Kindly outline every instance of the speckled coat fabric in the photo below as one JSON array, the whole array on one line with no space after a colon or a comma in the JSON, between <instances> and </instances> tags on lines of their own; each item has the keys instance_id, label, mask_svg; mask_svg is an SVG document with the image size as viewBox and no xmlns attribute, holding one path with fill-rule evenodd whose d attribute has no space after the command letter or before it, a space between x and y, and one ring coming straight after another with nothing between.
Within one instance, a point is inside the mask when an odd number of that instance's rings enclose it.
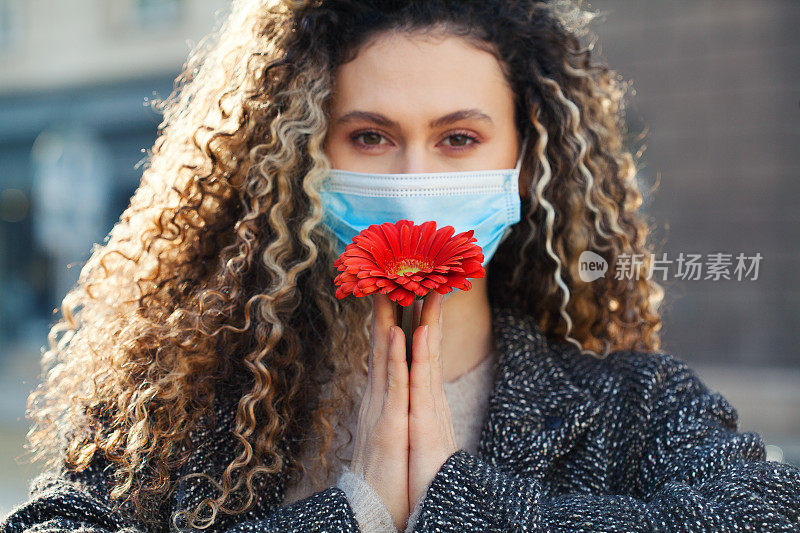
<instances>
[{"instance_id":1,"label":"speckled coat fabric","mask_svg":"<svg viewBox=\"0 0 800 533\"><path fill-rule=\"evenodd\" d=\"M434 478L424 498L415 531L699 532L751 531L756 532L800 531L800 469L787 464L766 461L764 442L756 432L739 432L737 411L721 394L709 389L683 361L668 354L616 350L603 360L581 355L569 344L546 339L531 317L503 308L494 308L493 323L500 358L476 455L460 449L448 458ZM164 505L162 526L153 530L109 509L101 461L84 473L44 473L32 481L30 499L13 510L0 525L2 532L128 532L188 530L184 524L169 521L174 512L191 507L214 492L212 485L200 477L183 482ZM280 476L265 481L251 510L236 516L220 514L208 531L229 532L358 531L358 526L344 493L334 486L285 507L280 507L286 480ZM196 450L185 471L219 473L232 456L234 441L230 434L233 411L220 401L214 429L196 434Z\"/></svg>"}]
</instances>

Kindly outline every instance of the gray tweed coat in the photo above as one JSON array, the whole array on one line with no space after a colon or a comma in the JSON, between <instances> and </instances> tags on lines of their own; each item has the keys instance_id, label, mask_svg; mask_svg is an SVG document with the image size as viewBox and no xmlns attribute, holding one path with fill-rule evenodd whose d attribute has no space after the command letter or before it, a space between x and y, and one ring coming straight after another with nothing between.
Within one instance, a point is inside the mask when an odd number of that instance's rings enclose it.
<instances>
[{"instance_id":1,"label":"gray tweed coat","mask_svg":"<svg viewBox=\"0 0 800 533\"><path fill-rule=\"evenodd\" d=\"M426 494L415 531L704 532L741 531L800 531L800 469L788 464L766 461L764 442L756 432L738 432L738 413L722 395L706 387L691 369L674 355L636 351L615 351L603 360L578 355L571 345L547 339L531 318L503 308L493 310L493 323L501 356L476 456L461 449L449 457L435 477ZM84 473L45 472L31 482L29 500L15 508L0 525L2 532L135 532L148 530L122 512L112 512L108 505L101 459ZM233 516L220 513L208 531L229 532L286 531L358 531L358 526L344 493L334 486L285 507L280 507L286 479L278 476L264 484L249 512ZM233 409L219 404L215 428L195 434L194 456L183 471L220 473L234 453L234 439L229 436ZM162 510L162 531L183 530L186 525L168 518L176 511L192 507L214 491L204 478L193 478L180 484Z\"/></svg>"}]
</instances>

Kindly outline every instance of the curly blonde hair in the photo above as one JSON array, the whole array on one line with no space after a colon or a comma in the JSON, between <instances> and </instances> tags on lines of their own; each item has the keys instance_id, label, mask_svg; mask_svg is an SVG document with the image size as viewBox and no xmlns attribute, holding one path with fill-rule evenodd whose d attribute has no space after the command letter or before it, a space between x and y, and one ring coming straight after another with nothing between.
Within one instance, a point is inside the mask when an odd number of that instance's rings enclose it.
<instances>
[{"instance_id":1,"label":"curly blonde hair","mask_svg":"<svg viewBox=\"0 0 800 533\"><path fill-rule=\"evenodd\" d=\"M372 302L365 298L335 298L335 236L324 226L319 186L331 166L323 151L333 75L371 37L382 31L410 31L438 25L495 54L514 90L516 126L529 139L522 174L533 194L523 200L523 217L494 255L487 281L492 302L533 316L549 336L570 342L600 358L612 349L659 349L661 287L651 280L607 277L585 284L577 275L578 254L587 249L599 251L611 265L623 254L644 254L649 228L637 212L642 202L633 155L623 146L625 82L578 41L595 15L569 2L453 0L234 0L229 16L192 51L171 94L157 105L164 117L157 140L146 159L141 184L103 244L96 244L76 284L63 299L60 319L52 326L43 360L44 379L28 399L28 416L35 422L28 435L36 460L46 455L80 472L100 453L115 465L110 498L134 503L141 520L151 520L145 510L175 486L171 476L188 456L189 437L224 386L238 392L234 429L238 454L216 481L220 495L197 506L211 509L210 524L219 511L237 515L254 503L254 475L306 471L300 458L309 432L321 439L318 460L328 470L325 455L333 440L336 419L353 408L350 377L366 371ZM320 394L329 385L335 393Z\"/></svg>"}]
</instances>

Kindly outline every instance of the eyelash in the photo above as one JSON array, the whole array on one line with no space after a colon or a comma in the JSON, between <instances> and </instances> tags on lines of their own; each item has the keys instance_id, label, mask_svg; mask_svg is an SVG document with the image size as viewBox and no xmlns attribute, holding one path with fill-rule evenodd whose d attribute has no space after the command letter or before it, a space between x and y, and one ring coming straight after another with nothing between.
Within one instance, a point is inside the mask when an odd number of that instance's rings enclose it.
<instances>
[{"instance_id":1,"label":"eyelash","mask_svg":"<svg viewBox=\"0 0 800 533\"><path fill-rule=\"evenodd\" d=\"M480 142L476 136L467 131L457 130L459 131L450 132L445 138L456 136L466 137L471 142L463 146L451 146L450 148L457 151L467 150L472 144L476 144ZM373 130L364 130L353 133L350 137L351 141L354 142L364 149L369 150L377 149L380 145L369 145L357 140L360 136L368 134L375 134L385 138L380 132Z\"/></svg>"}]
</instances>

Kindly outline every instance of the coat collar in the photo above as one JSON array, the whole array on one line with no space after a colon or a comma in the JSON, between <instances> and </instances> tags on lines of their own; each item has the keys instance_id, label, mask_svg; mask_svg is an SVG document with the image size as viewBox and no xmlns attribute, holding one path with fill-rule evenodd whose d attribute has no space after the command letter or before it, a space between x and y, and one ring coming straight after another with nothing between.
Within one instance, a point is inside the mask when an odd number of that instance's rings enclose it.
<instances>
[{"instance_id":1,"label":"coat collar","mask_svg":"<svg viewBox=\"0 0 800 533\"><path fill-rule=\"evenodd\" d=\"M532 316L508 308L492 308L494 340L499 353L498 366L488 404L488 412L481 431L477 453L481 459L503 470L522 476L542 477L555 460L571 450L579 438L591 425L600 410L600 405L586 392L578 387L570 380L564 367L565 357L584 357L569 344L548 340Z\"/></svg>"}]
</instances>

